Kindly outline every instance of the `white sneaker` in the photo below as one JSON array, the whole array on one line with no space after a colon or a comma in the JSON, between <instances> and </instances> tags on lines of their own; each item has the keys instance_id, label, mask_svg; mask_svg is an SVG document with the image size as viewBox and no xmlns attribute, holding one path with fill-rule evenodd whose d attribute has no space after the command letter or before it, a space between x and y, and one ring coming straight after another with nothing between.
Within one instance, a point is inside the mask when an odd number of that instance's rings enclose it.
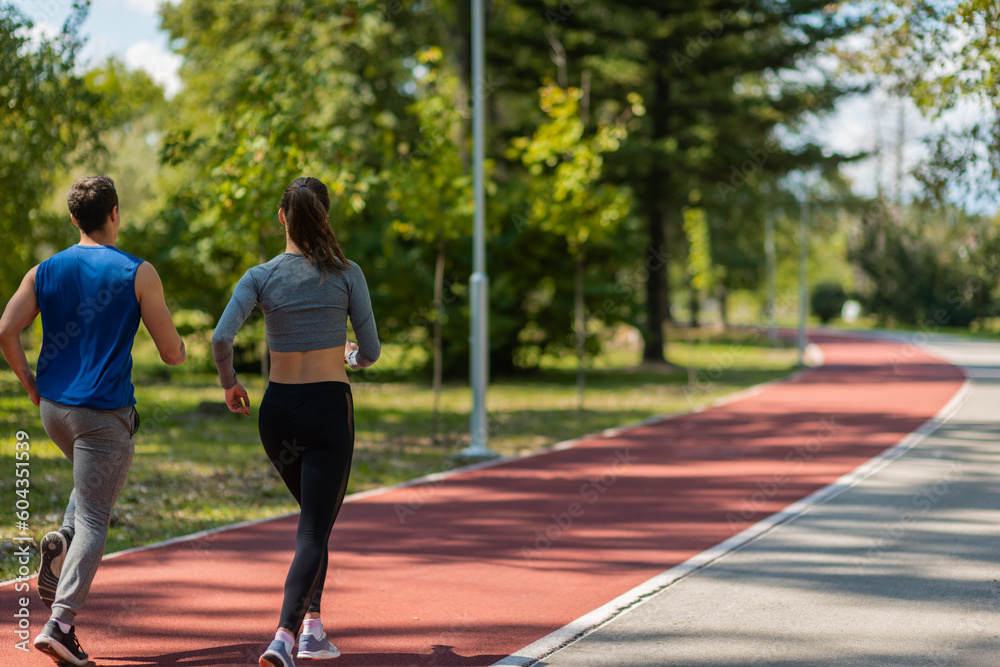
<instances>
[{"instance_id":1,"label":"white sneaker","mask_svg":"<svg viewBox=\"0 0 1000 667\"><path fill-rule=\"evenodd\" d=\"M297 659L329 659L339 657L340 653L338 649L330 643L325 632L322 637L318 639L311 634L305 633L299 636Z\"/></svg>"},{"instance_id":2,"label":"white sneaker","mask_svg":"<svg viewBox=\"0 0 1000 667\"><path fill-rule=\"evenodd\" d=\"M274 639L269 646L267 651L259 657L259 667L295 667L294 662L285 647L285 643L278 639Z\"/></svg>"},{"instance_id":3,"label":"white sneaker","mask_svg":"<svg viewBox=\"0 0 1000 667\"><path fill-rule=\"evenodd\" d=\"M39 596L47 607L51 608L54 601L63 564L69 545L69 541L61 531L53 531L44 536L40 545L41 558L39 571L36 585Z\"/></svg>"}]
</instances>

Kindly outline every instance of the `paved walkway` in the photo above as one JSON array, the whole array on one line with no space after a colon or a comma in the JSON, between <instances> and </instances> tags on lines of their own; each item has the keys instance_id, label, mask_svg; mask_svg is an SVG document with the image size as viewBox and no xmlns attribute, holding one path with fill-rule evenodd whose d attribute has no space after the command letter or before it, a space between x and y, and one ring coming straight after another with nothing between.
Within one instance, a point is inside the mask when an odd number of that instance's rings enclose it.
<instances>
[{"instance_id":1,"label":"paved walkway","mask_svg":"<svg viewBox=\"0 0 1000 667\"><path fill-rule=\"evenodd\" d=\"M643 667L748 665L769 666L833 665L976 666L1000 665L1000 403L1000 344L938 340L930 348L968 370L972 385L955 413L939 428L892 463L831 500L737 552L684 579L580 641L535 664L552 667L615 666Z\"/></svg>"},{"instance_id":2,"label":"paved walkway","mask_svg":"<svg viewBox=\"0 0 1000 667\"><path fill-rule=\"evenodd\" d=\"M926 353L891 342L821 338L828 365L720 407L582 442L573 447L360 498L346 505L331 538L331 567L327 582L325 623L343 654L337 665L489 665L506 659L665 571L727 540L844 475L903 438L946 405L964 381L959 370ZM292 554L295 517L249 526L108 560L101 568L78 626L79 638L97 664L136 667L155 665L253 665L276 624L282 582ZM47 657L15 651L13 633L0 647L0 665L46 665ZM0 588L0 614L11 620L18 596L11 586ZM47 617L41 603L32 596L32 636ZM751 636L752 619L746 619L746 631L733 641ZM609 664L605 655L592 664Z\"/></svg>"}]
</instances>

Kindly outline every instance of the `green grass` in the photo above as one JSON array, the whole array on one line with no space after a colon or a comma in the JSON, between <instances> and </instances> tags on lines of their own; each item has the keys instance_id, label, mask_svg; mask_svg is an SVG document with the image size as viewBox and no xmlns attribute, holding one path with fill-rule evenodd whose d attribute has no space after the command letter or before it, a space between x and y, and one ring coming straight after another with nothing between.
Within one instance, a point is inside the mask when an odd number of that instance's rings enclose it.
<instances>
[{"instance_id":1,"label":"green grass","mask_svg":"<svg viewBox=\"0 0 1000 667\"><path fill-rule=\"evenodd\" d=\"M146 340L136 341L134 380L142 424L128 481L112 516L108 553L235 522L273 516L295 509L294 503L263 453L256 432L256 410L250 418L229 414L221 404L222 393L215 375L162 367ZM633 367L637 352L613 349L595 361L588 372L585 410L577 411L575 362L571 359L547 360L542 369L489 385L489 448L506 455L530 452L564 440L660 415L686 411L752 385L782 377L794 370L795 350L763 347L732 334L692 344L676 341L669 347L671 363L692 365L697 371L693 387L686 368L646 369ZM387 485L448 468L451 454L468 445L468 419L472 395L464 383L444 386L435 442L432 438L434 400L427 383L400 369L414 358L390 347L386 351L388 366L376 382L354 376L356 448L349 493ZM14 457L17 431L30 434L30 528L35 554L40 536L57 527L72 485L72 466L44 433L38 415L10 370L0 372L0 469L6 482L0 490L0 507L8 508L0 522L0 581L16 577ZM256 407L264 388L261 380L245 374L241 377Z\"/></svg>"},{"instance_id":2,"label":"green grass","mask_svg":"<svg viewBox=\"0 0 1000 667\"><path fill-rule=\"evenodd\" d=\"M918 334L945 335L968 339L996 340L1000 338L1000 318L991 318L986 320L973 322L971 327L959 327L943 325L939 325L932 321L922 327L897 323L881 324L869 317L863 317L850 325L837 320L830 324L830 329L851 331L864 330L877 330L902 334Z\"/></svg>"}]
</instances>

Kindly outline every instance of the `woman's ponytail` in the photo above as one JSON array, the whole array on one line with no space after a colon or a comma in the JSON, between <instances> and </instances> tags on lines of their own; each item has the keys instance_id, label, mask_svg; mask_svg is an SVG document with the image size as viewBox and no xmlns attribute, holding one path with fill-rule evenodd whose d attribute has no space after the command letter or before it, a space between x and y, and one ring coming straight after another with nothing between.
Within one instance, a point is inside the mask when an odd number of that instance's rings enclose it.
<instances>
[{"instance_id":1,"label":"woman's ponytail","mask_svg":"<svg viewBox=\"0 0 1000 667\"><path fill-rule=\"evenodd\" d=\"M307 261L316 265L325 273L330 272L338 273L347 268L348 263L329 224L330 197L327 187L318 179L310 177L302 177L295 180L285 191L281 203L281 208L284 213L289 237L302 252Z\"/></svg>"}]
</instances>

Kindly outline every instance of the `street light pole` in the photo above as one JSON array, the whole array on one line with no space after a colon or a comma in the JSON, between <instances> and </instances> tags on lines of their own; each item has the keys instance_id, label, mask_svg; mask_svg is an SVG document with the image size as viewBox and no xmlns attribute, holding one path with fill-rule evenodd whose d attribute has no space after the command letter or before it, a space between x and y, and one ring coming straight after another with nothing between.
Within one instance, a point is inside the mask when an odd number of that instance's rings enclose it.
<instances>
[{"instance_id":1,"label":"street light pole","mask_svg":"<svg viewBox=\"0 0 1000 667\"><path fill-rule=\"evenodd\" d=\"M473 395L473 403L470 419L470 446L458 453L459 458L494 458L498 455L487 448L488 431L486 408L486 392L488 381L488 296L489 282L486 270L485 236L484 131L484 105L486 93L484 82L484 41L485 37L483 0L472 0L472 86L473 108L473 160L475 205L474 218L473 273L470 279L470 306L471 314L470 351L470 382Z\"/></svg>"},{"instance_id":2,"label":"street light pole","mask_svg":"<svg viewBox=\"0 0 1000 667\"><path fill-rule=\"evenodd\" d=\"M774 221L774 212L769 210L765 215L765 239L766 273L767 288L766 305L768 320L768 335L769 341L773 346L777 341L776 316L776 291L775 287L776 255Z\"/></svg>"},{"instance_id":3,"label":"street light pole","mask_svg":"<svg viewBox=\"0 0 1000 667\"><path fill-rule=\"evenodd\" d=\"M806 335L806 320L808 311L807 292L808 227L809 221L809 193L808 186L804 186L801 204L799 238L799 312L798 335L798 363L801 367L805 361Z\"/></svg>"}]
</instances>

